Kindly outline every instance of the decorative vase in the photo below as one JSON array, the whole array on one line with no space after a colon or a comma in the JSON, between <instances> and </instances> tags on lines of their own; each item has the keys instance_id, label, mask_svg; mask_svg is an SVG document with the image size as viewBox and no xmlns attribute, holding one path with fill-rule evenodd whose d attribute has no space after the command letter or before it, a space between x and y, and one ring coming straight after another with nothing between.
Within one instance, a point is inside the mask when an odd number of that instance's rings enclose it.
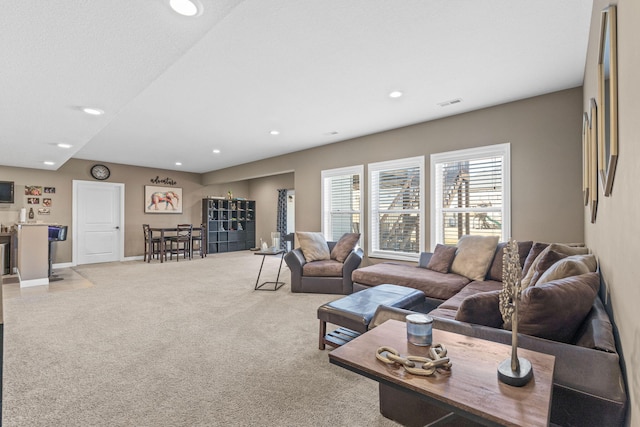
<instances>
[{"instance_id":1,"label":"decorative vase","mask_svg":"<svg viewBox=\"0 0 640 427\"><path fill-rule=\"evenodd\" d=\"M511 357L503 361L498 368L498 376L499 380L506 384L519 387L526 385L533 376L532 364L526 359L518 357L517 352L518 336L517 338L518 320L518 304L521 297L521 276L522 272L519 260L518 245L515 240L510 240L504 249L503 264L503 288L500 294L500 310L506 326L510 325L512 332L512 342Z\"/></svg>"},{"instance_id":2,"label":"decorative vase","mask_svg":"<svg viewBox=\"0 0 640 427\"><path fill-rule=\"evenodd\" d=\"M227 196L228 200L232 200L233 199L233 195L231 190L229 190Z\"/></svg>"}]
</instances>

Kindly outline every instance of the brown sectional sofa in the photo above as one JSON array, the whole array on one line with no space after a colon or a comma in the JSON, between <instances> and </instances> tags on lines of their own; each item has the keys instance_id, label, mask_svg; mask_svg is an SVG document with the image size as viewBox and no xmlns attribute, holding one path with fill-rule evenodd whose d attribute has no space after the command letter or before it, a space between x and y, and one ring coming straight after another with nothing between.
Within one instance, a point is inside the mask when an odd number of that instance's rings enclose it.
<instances>
[{"instance_id":1,"label":"brown sectional sofa","mask_svg":"<svg viewBox=\"0 0 640 427\"><path fill-rule=\"evenodd\" d=\"M561 342L529 335L520 334L519 347L554 355L556 360L551 416L551 424L562 426L623 426L626 414L627 398L625 384L615 343L612 325L600 297L596 296L591 309L578 328L571 342ZM478 323L456 320L460 308L467 297L496 294L502 289L502 281L492 279L501 278L502 262L502 251L499 246L485 280L471 280L458 274L437 272L426 268L433 254L422 253L418 266L388 262L374 265L355 270L352 274L355 291L386 283L411 287L423 291L427 297L422 311L429 312L434 319L434 327L461 334L503 343L510 344L511 332L497 325L487 326L496 321L494 312ZM380 387L380 407L382 414L405 425L424 425L428 419L427 414L430 409L421 401L411 401L411 397L394 388ZM403 319L407 312L400 309L381 307L369 326L374 327L389 318ZM521 242L521 264L530 267L532 259L527 259L528 249L537 246L531 242ZM593 282L595 273L583 277ZM411 406L396 405L401 400ZM407 407L423 409L407 411Z\"/></svg>"}]
</instances>

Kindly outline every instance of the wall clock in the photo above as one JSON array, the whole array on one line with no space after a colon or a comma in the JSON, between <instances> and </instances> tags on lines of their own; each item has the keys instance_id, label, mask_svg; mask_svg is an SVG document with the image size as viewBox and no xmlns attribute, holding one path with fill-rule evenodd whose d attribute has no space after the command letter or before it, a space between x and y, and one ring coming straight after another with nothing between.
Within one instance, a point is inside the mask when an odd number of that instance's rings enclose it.
<instances>
[{"instance_id":1,"label":"wall clock","mask_svg":"<svg viewBox=\"0 0 640 427\"><path fill-rule=\"evenodd\" d=\"M91 172L92 177L98 180L106 180L110 175L110 171L108 167L104 165L100 164L97 164L93 166L92 165Z\"/></svg>"}]
</instances>

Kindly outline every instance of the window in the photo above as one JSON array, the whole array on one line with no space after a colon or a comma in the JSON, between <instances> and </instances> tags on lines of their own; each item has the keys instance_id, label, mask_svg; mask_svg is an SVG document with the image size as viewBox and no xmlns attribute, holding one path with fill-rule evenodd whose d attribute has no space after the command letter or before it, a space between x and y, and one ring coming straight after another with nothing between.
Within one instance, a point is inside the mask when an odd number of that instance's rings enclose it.
<instances>
[{"instance_id":1,"label":"window","mask_svg":"<svg viewBox=\"0 0 640 427\"><path fill-rule=\"evenodd\" d=\"M321 175L322 181L322 214L323 234L327 240L336 241L345 233L354 232L360 233L362 215L361 186L363 171L363 165L322 171Z\"/></svg>"},{"instance_id":2,"label":"window","mask_svg":"<svg viewBox=\"0 0 640 427\"><path fill-rule=\"evenodd\" d=\"M510 143L489 146L443 153L431 155L431 245L433 249L437 243L456 244L462 235L498 235L501 241L506 241L510 236Z\"/></svg>"},{"instance_id":3,"label":"window","mask_svg":"<svg viewBox=\"0 0 640 427\"><path fill-rule=\"evenodd\" d=\"M394 259L417 260L424 245L424 205L422 201L424 197L424 156L369 164L370 214L369 256Z\"/></svg>"}]
</instances>

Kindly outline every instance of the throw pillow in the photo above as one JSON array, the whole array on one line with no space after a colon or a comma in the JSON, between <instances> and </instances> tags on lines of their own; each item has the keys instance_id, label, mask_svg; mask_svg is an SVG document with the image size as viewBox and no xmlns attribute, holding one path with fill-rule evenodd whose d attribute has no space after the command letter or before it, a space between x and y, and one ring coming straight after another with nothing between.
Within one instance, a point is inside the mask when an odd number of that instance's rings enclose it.
<instances>
[{"instance_id":1,"label":"throw pillow","mask_svg":"<svg viewBox=\"0 0 640 427\"><path fill-rule=\"evenodd\" d=\"M557 262L567 257L567 255L554 251L550 250L541 255L540 259L537 263L534 270L529 286L534 286L538 281L543 274L552 266ZM587 270L582 273L588 272Z\"/></svg>"},{"instance_id":2,"label":"throw pillow","mask_svg":"<svg viewBox=\"0 0 640 427\"><path fill-rule=\"evenodd\" d=\"M497 236L477 236L465 235L458 240L456 255L450 269L453 273L466 277L472 280L484 280L495 253L499 237Z\"/></svg>"},{"instance_id":3,"label":"throw pillow","mask_svg":"<svg viewBox=\"0 0 640 427\"><path fill-rule=\"evenodd\" d=\"M545 253L551 250L570 256L571 255L587 254L589 250L585 247L580 247L565 245L564 244L552 243L545 248L536 258L532 263L522 281L522 287L525 288L531 285L531 281L535 272L536 266Z\"/></svg>"},{"instance_id":4,"label":"throw pillow","mask_svg":"<svg viewBox=\"0 0 640 427\"><path fill-rule=\"evenodd\" d=\"M343 263L356 246L360 238L360 233L345 233L339 240L336 244L332 250L330 254L330 258L339 262Z\"/></svg>"},{"instance_id":5,"label":"throw pillow","mask_svg":"<svg viewBox=\"0 0 640 427\"><path fill-rule=\"evenodd\" d=\"M595 272L597 268L597 262L595 256L591 254L586 255L576 255L565 257L552 265L540 276L536 284L541 284L562 278L584 274L590 272Z\"/></svg>"},{"instance_id":6,"label":"throw pillow","mask_svg":"<svg viewBox=\"0 0 640 427\"><path fill-rule=\"evenodd\" d=\"M457 248L453 246L437 244L433 254L425 268L442 273L448 273L451 266L455 257L456 252Z\"/></svg>"},{"instance_id":7,"label":"throw pillow","mask_svg":"<svg viewBox=\"0 0 640 427\"><path fill-rule=\"evenodd\" d=\"M562 342L571 342L576 332L590 311L596 297L600 282L599 273L589 273L578 276L573 276L529 287L522 291L522 296L519 306L519 315L518 332L525 334Z\"/></svg>"},{"instance_id":8,"label":"throw pillow","mask_svg":"<svg viewBox=\"0 0 640 427\"><path fill-rule=\"evenodd\" d=\"M549 244L540 242L534 242L526 258L523 266L522 277L524 278L527 274L530 268L534 261L540 254L544 249L549 246Z\"/></svg>"},{"instance_id":9,"label":"throw pillow","mask_svg":"<svg viewBox=\"0 0 640 427\"><path fill-rule=\"evenodd\" d=\"M299 242L300 248L306 261L309 262L319 260L330 260L330 254L328 245L322 233L318 232L296 232L296 236Z\"/></svg>"},{"instance_id":10,"label":"throw pillow","mask_svg":"<svg viewBox=\"0 0 640 427\"><path fill-rule=\"evenodd\" d=\"M482 292L468 296L462 302L456 314L455 319L459 321L497 328L502 328L503 321L499 306L499 300L500 290L494 290L496 291Z\"/></svg>"},{"instance_id":11,"label":"throw pillow","mask_svg":"<svg viewBox=\"0 0 640 427\"><path fill-rule=\"evenodd\" d=\"M495 255L492 262L488 275L488 279L498 281L502 281L504 248L507 244L506 241L498 244ZM520 262L520 266L523 266L533 244L533 241L526 241L522 242L518 241L518 246Z\"/></svg>"}]
</instances>

